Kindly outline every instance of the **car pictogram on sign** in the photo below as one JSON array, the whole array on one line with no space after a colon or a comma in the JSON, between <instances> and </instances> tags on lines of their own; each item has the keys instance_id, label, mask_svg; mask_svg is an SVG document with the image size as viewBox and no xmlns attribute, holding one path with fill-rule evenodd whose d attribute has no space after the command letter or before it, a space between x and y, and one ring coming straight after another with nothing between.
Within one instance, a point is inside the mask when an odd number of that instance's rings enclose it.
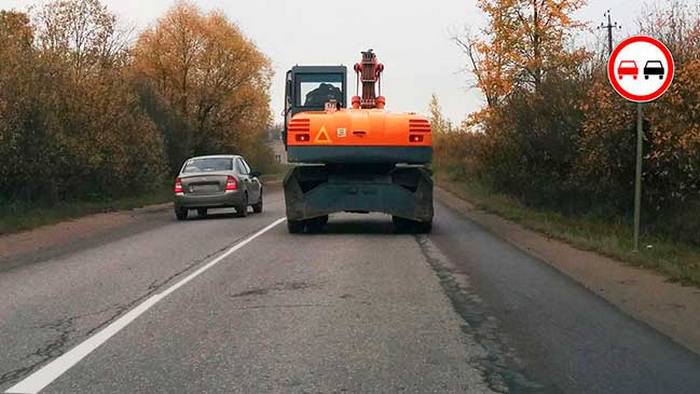
<instances>
[{"instance_id":1,"label":"car pictogram on sign","mask_svg":"<svg viewBox=\"0 0 700 394\"><path fill-rule=\"evenodd\" d=\"M659 79L663 79L665 72L662 62L658 60L651 60L647 61L643 69L644 78L648 80L650 76L655 75L659 76Z\"/></svg>"},{"instance_id":2,"label":"car pictogram on sign","mask_svg":"<svg viewBox=\"0 0 700 394\"><path fill-rule=\"evenodd\" d=\"M636 80L639 73L639 69L635 61L629 60L622 60L618 68L618 73L619 79L622 79L625 75L634 77L632 78Z\"/></svg>"}]
</instances>

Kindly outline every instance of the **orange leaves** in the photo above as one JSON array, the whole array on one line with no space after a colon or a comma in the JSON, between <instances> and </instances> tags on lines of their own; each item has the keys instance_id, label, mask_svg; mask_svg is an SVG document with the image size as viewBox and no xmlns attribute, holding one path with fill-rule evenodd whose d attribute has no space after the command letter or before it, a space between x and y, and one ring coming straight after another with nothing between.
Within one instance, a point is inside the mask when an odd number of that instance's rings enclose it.
<instances>
[{"instance_id":1,"label":"orange leaves","mask_svg":"<svg viewBox=\"0 0 700 394\"><path fill-rule=\"evenodd\" d=\"M191 126L183 131L185 135L176 142L182 145L173 150L192 153L209 153L214 150L241 153L253 149L257 136L265 130L271 118L269 107L269 89L272 72L270 62L241 31L219 11L204 13L192 3L179 2L154 26L141 34L134 49L133 70L136 77L146 82L173 109Z\"/></svg>"},{"instance_id":2,"label":"orange leaves","mask_svg":"<svg viewBox=\"0 0 700 394\"><path fill-rule=\"evenodd\" d=\"M480 178L496 189L528 203L584 214L596 212L622 217L631 213L635 163L636 107L613 92L605 75L602 57L596 62L585 48L571 48L569 37L582 25L571 18L572 12L582 6L583 1L564 1L482 0L477 3L489 16L489 24L482 36L456 39L469 58L478 86L487 98L488 106L468 117L459 128L465 132L455 133L437 143L436 162L454 174ZM677 67L674 82L668 92L658 100L644 105L644 125L643 200L646 224L676 238L699 243L697 225L685 216L700 200L700 8L693 10L681 1L672 1L659 10L647 13L641 22L642 32L661 39L673 53Z\"/></svg>"},{"instance_id":3,"label":"orange leaves","mask_svg":"<svg viewBox=\"0 0 700 394\"><path fill-rule=\"evenodd\" d=\"M585 4L583 0L544 0L535 2L526 0L482 0L477 3L488 16L488 27L482 31L485 38L468 38L462 42L468 42L469 53L473 71L477 78L477 86L484 92L490 105L497 104L515 88L528 86L537 88L547 73L565 73L570 72L589 55L582 47L569 52L567 48L572 34L584 26L569 16Z\"/></svg>"}]
</instances>

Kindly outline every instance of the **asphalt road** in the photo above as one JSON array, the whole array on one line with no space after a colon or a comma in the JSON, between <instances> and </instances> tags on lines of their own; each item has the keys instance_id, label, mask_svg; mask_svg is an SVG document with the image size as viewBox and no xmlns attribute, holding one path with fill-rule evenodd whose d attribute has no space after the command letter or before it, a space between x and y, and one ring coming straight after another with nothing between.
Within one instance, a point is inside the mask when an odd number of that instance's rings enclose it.
<instances>
[{"instance_id":1,"label":"asphalt road","mask_svg":"<svg viewBox=\"0 0 700 394\"><path fill-rule=\"evenodd\" d=\"M170 210L145 213L140 221L112 233L54 250L16 258L0 266L0 391L84 392L89 393L118 392L475 392L700 393L700 358L623 313L544 263L524 253L437 202L434 232L428 236L394 235L389 219L381 215L335 215L322 235L289 235L284 225L281 193L267 194L265 212L240 219L221 213L206 219L176 222Z\"/></svg>"}]
</instances>

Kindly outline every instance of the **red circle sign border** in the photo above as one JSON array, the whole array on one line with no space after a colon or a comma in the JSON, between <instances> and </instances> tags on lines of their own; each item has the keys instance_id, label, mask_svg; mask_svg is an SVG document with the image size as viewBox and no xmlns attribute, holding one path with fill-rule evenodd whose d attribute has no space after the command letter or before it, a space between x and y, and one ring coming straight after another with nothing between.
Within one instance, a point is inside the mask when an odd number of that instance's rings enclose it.
<instances>
[{"instance_id":1,"label":"red circle sign border","mask_svg":"<svg viewBox=\"0 0 700 394\"><path fill-rule=\"evenodd\" d=\"M665 45L656 39L646 36L634 36L626 39L616 46L608 61L608 78L615 91L620 95L630 101L641 103L649 102L658 98L666 92L670 86L674 78L675 66L671 53ZM615 78L614 69L615 64L614 60L619 55L620 51L630 44L636 42L644 42L652 44L661 50L669 66L668 75L670 76L657 91L647 95L635 95L625 91Z\"/></svg>"}]
</instances>

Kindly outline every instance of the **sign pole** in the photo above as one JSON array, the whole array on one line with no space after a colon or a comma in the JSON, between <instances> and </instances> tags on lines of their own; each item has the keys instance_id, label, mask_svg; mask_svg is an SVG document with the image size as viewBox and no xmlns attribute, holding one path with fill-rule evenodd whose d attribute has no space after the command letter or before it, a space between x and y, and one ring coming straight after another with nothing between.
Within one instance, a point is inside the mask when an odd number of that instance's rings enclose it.
<instances>
[{"instance_id":1,"label":"sign pole","mask_svg":"<svg viewBox=\"0 0 700 394\"><path fill-rule=\"evenodd\" d=\"M643 103L637 103L637 135L636 158L635 190L634 207L634 228L633 251L638 253L639 247L639 241L641 218L641 203L642 181L643 140Z\"/></svg>"},{"instance_id":2,"label":"sign pole","mask_svg":"<svg viewBox=\"0 0 700 394\"><path fill-rule=\"evenodd\" d=\"M673 80L675 69L672 54L664 44L654 38L646 36L633 36L622 41L612 52L608 60L607 72L609 81L616 92L629 101L637 103L637 132L635 182L633 243L633 252L639 252L641 221L643 147L643 104L657 99L667 91Z\"/></svg>"}]
</instances>

